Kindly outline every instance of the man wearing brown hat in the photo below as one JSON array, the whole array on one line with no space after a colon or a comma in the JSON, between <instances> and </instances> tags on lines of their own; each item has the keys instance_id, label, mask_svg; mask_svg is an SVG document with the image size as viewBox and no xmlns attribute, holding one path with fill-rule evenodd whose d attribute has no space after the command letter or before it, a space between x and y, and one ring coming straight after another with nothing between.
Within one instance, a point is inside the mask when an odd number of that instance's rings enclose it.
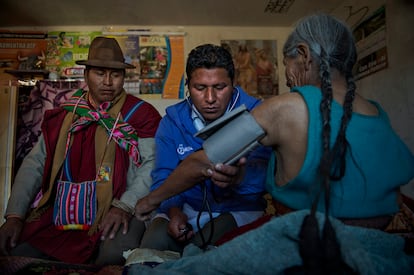
<instances>
[{"instance_id":1,"label":"man wearing brown hat","mask_svg":"<svg viewBox=\"0 0 414 275\"><path fill-rule=\"evenodd\" d=\"M132 218L134 207L138 199L147 194L151 183L150 173L154 162L154 136L161 117L157 110L150 104L126 93L123 87L126 68L134 68L132 64L125 63L121 48L114 38L98 37L92 41L87 59L75 62L85 66L84 76L88 89L76 91L71 98L59 107L45 112L42 127L42 133L37 144L24 160L15 178L12 191L5 214L6 221L0 229L0 254L46 258L73 263L124 264L122 252L138 246L146 224Z\"/></svg>"}]
</instances>

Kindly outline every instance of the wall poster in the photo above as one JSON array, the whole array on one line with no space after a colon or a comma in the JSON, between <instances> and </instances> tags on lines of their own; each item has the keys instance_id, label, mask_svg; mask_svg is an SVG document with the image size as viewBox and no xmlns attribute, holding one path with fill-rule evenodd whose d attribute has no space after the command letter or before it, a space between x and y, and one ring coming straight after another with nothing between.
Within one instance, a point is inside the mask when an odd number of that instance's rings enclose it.
<instances>
[{"instance_id":1,"label":"wall poster","mask_svg":"<svg viewBox=\"0 0 414 275\"><path fill-rule=\"evenodd\" d=\"M83 70L84 66L75 64L75 61L87 59L90 44L95 37L101 35L101 32L75 32L55 31L55 32L48 32L47 45L46 68L49 72L54 73L57 78L83 78Z\"/></svg>"},{"instance_id":2,"label":"wall poster","mask_svg":"<svg viewBox=\"0 0 414 275\"><path fill-rule=\"evenodd\" d=\"M222 40L221 45L229 50L232 54L236 70L235 77L235 84L240 86L251 95L260 98L265 98L273 95L277 95L279 91L278 79L277 48L277 43L273 40Z\"/></svg>"},{"instance_id":3,"label":"wall poster","mask_svg":"<svg viewBox=\"0 0 414 275\"><path fill-rule=\"evenodd\" d=\"M140 94L154 94L166 99L174 99L183 98L184 92L184 44L184 36L166 36L152 35L150 36L140 36L140 45L139 62L141 74Z\"/></svg>"},{"instance_id":4,"label":"wall poster","mask_svg":"<svg viewBox=\"0 0 414 275\"><path fill-rule=\"evenodd\" d=\"M106 37L111 37L117 40L118 44L119 44L124 55L125 62L131 64L136 67L131 69L126 69L126 73L124 83L124 88L128 93L135 94L139 94L140 88L140 77L141 73L140 70L139 57L140 59L139 52L140 48L139 41L139 37L135 35L131 35L115 36L106 35Z\"/></svg>"},{"instance_id":5,"label":"wall poster","mask_svg":"<svg viewBox=\"0 0 414 275\"><path fill-rule=\"evenodd\" d=\"M97 32L69 32L57 31L48 33L48 45L46 61L46 70L56 73L58 78L83 78L83 72L84 66L78 65L75 62L79 60L87 59L90 43L97 36L103 35L103 36L115 38L118 42L124 54L125 61L137 67L133 69L126 69L125 83L124 88L129 93L137 95L141 95L145 94L150 97L154 97L174 99L183 98L184 92L184 87L183 83L184 75L184 37L181 35L175 36L153 35L142 35L130 34L126 31L121 34L116 34Z\"/></svg>"},{"instance_id":6,"label":"wall poster","mask_svg":"<svg viewBox=\"0 0 414 275\"><path fill-rule=\"evenodd\" d=\"M360 79L388 67L388 62L386 40L386 26L385 7L381 7L371 16L356 27L353 31L356 43L358 58L355 68L355 76L356 80Z\"/></svg>"},{"instance_id":7,"label":"wall poster","mask_svg":"<svg viewBox=\"0 0 414 275\"><path fill-rule=\"evenodd\" d=\"M105 36L115 38L120 45L124 53L126 62L133 64L136 68L126 70L127 75L124 87L128 93L139 95L144 95L151 98L157 98L174 99L183 98L184 90L183 82L184 74L184 36L150 35L141 35L129 34L126 31L121 34L113 35L109 32Z\"/></svg>"},{"instance_id":8,"label":"wall poster","mask_svg":"<svg viewBox=\"0 0 414 275\"><path fill-rule=\"evenodd\" d=\"M19 74L27 73L27 75L34 76L33 72L38 72L42 75L45 69L46 52L47 44L45 39L46 35L45 33L28 32L14 33L7 31L0 31L0 85L8 85L8 81L15 79L15 75L21 73Z\"/></svg>"}]
</instances>

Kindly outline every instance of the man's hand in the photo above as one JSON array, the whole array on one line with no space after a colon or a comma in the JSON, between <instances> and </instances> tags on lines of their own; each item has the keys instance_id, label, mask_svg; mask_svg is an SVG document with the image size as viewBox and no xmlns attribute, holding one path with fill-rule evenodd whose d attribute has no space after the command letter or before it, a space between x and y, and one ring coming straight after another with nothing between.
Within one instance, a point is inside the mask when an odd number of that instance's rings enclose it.
<instances>
[{"instance_id":1,"label":"man's hand","mask_svg":"<svg viewBox=\"0 0 414 275\"><path fill-rule=\"evenodd\" d=\"M180 242L185 242L192 238L194 234L194 232L188 223L187 224L188 219L187 214L183 213L181 209L176 207L174 207L170 209L169 214L170 220L169 222L167 231L169 235L175 239Z\"/></svg>"},{"instance_id":2,"label":"man's hand","mask_svg":"<svg viewBox=\"0 0 414 275\"><path fill-rule=\"evenodd\" d=\"M186 182L183 184L187 189L192 187L202 181L212 176L214 168L212 163L209 160L203 149L191 154L183 160L170 176L167 180L171 177L171 178L179 180L181 182Z\"/></svg>"},{"instance_id":3,"label":"man's hand","mask_svg":"<svg viewBox=\"0 0 414 275\"><path fill-rule=\"evenodd\" d=\"M15 217L11 217L13 218L8 218L4 224L0 227L0 256L5 256L9 255L10 250L15 247L22 231L24 222L19 218Z\"/></svg>"},{"instance_id":4,"label":"man's hand","mask_svg":"<svg viewBox=\"0 0 414 275\"><path fill-rule=\"evenodd\" d=\"M169 198L187 190L202 181L210 177L213 173L214 166L211 164L203 150L201 150L191 154L180 163L164 182L163 184L149 194L138 201L135 207L135 216L140 220L144 221L150 218L151 211L155 210L161 203L163 201ZM222 175L217 175L218 181Z\"/></svg>"},{"instance_id":5,"label":"man's hand","mask_svg":"<svg viewBox=\"0 0 414 275\"><path fill-rule=\"evenodd\" d=\"M109 239L113 239L120 228L121 224L122 226L123 224L122 233L125 234L128 232L129 220L131 219L132 215L129 213L119 208L115 207L111 207L99 226L99 229L102 231L101 240L106 240L109 236Z\"/></svg>"},{"instance_id":6,"label":"man's hand","mask_svg":"<svg viewBox=\"0 0 414 275\"><path fill-rule=\"evenodd\" d=\"M151 200L151 192L150 194L138 200L138 201L135 207L135 217L139 220L143 221L150 220L152 215L151 216L152 211L153 211L158 208L159 204L160 203L152 203Z\"/></svg>"},{"instance_id":7,"label":"man's hand","mask_svg":"<svg viewBox=\"0 0 414 275\"><path fill-rule=\"evenodd\" d=\"M210 177L216 185L223 188L240 183L241 180L244 174L244 167L246 162L246 158L241 158L235 166L231 165L217 164L214 166L208 159L204 151L200 150L191 154L180 163L164 182L163 184L149 194L138 201L135 207L135 216L142 221L149 220L151 217L151 212L157 208L161 203L163 201L169 198L187 190L202 181Z\"/></svg>"},{"instance_id":8,"label":"man's hand","mask_svg":"<svg viewBox=\"0 0 414 275\"><path fill-rule=\"evenodd\" d=\"M219 163L215 165L212 171L211 175L211 179L214 184L220 187L224 188L228 187L232 185L236 185L240 183L244 175L245 170L246 158L244 157L238 161L237 165L227 165Z\"/></svg>"}]
</instances>

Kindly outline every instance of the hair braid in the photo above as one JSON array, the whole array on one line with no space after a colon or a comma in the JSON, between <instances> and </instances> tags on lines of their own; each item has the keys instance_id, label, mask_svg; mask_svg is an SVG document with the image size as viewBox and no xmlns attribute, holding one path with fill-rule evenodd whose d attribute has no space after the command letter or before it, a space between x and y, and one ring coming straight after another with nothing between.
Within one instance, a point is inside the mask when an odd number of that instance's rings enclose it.
<instances>
[{"instance_id":1,"label":"hair braid","mask_svg":"<svg viewBox=\"0 0 414 275\"><path fill-rule=\"evenodd\" d=\"M322 118L322 155L319 165L320 181L314 183L321 184L312 205L311 213L304 218L299 235L299 252L304 263L300 266L294 266L285 270L286 273L297 274L356 274L342 258L340 246L334 229L329 219L330 197L330 182L332 178L342 178L345 170L345 156L347 151L346 130L352 115L352 105L355 94L355 85L352 75L352 68L356 61L356 49L352 34L345 24L328 15L322 14L317 14L305 18L299 22L294 30L288 38L284 46L284 56L295 56L295 49L299 43L305 43L309 46L314 61L319 60L319 74L322 97L320 104L320 111ZM333 92L331 74L333 68L346 77L347 89L343 106L343 113L340 123L340 128L333 147L331 147L331 106L333 98ZM320 194L324 194L325 202L325 221L322 236L320 236L316 212ZM332 171L336 172L337 163L339 166L339 173L332 175Z\"/></svg>"},{"instance_id":2,"label":"hair braid","mask_svg":"<svg viewBox=\"0 0 414 275\"><path fill-rule=\"evenodd\" d=\"M322 116L322 136L323 152L319 167L322 180L325 186L324 187L329 189L329 185L326 179L329 178L331 163L331 152L330 147L331 127L330 123L331 115L331 107L333 95L332 90L331 76L330 71L329 58L322 48L320 59L320 73L321 83L322 99L320 105L320 109Z\"/></svg>"},{"instance_id":3,"label":"hair braid","mask_svg":"<svg viewBox=\"0 0 414 275\"><path fill-rule=\"evenodd\" d=\"M345 171L345 157L348 146L348 143L346 139L346 129L348 125L352 115L353 106L353 102L355 95L355 90L356 86L352 76L347 76L347 85L348 89L346 94L343 106L343 115L341 119L341 123L336 141L334 147L332 151L333 170L330 175L331 180L337 180L341 179L344 175Z\"/></svg>"}]
</instances>

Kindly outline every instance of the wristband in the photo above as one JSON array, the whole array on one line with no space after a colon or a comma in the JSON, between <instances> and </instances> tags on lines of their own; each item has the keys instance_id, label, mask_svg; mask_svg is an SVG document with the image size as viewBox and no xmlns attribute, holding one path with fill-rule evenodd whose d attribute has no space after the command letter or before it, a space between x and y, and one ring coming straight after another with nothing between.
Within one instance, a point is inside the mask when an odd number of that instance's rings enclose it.
<instances>
[{"instance_id":1,"label":"wristband","mask_svg":"<svg viewBox=\"0 0 414 275\"><path fill-rule=\"evenodd\" d=\"M8 220L10 218L16 218L22 221L23 221L23 219L20 215L14 214L10 214L4 217L6 218L4 219Z\"/></svg>"}]
</instances>

